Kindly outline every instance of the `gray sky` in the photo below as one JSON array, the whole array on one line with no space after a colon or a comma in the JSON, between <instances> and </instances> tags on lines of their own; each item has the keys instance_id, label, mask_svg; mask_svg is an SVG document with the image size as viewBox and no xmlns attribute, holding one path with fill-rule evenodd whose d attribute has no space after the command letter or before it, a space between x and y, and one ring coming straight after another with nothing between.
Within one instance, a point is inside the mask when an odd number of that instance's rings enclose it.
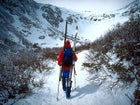
<instances>
[{"instance_id":1,"label":"gray sky","mask_svg":"<svg viewBox=\"0 0 140 105\"><path fill-rule=\"evenodd\" d=\"M135 0L33 0L37 2L46 4L47 3L61 7L62 7L76 11L92 11L99 14L104 12L111 11L118 9L119 9L132 2L133 1Z\"/></svg>"}]
</instances>

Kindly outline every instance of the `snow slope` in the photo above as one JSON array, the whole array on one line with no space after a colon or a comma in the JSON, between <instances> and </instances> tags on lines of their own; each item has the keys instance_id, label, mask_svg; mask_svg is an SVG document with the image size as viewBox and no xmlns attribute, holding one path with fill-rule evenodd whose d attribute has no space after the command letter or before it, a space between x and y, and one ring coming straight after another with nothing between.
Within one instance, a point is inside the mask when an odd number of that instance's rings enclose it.
<instances>
[{"instance_id":1,"label":"snow slope","mask_svg":"<svg viewBox=\"0 0 140 105\"><path fill-rule=\"evenodd\" d=\"M19 0L15 0L11 2L7 1L0 1L0 11L4 14L0 14L0 20L2 23L0 27L1 28L0 33L2 33L0 39L2 36L2 42L5 38L5 37L22 46L25 46L24 39L25 39L30 43L34 44L38 44L41 48L45 48L47 47L51 48L56 47L61 47L63 44L63 35L65 29L65 25L66 19L68 22L68 32L67 30L68 35L72 37L75 33L75 28L78 24L79 29L79 33L78 38L81 42L87 42L87 40L92 42L101 36L105 34L108 30L108 29L120 22L121 24L128 20L129 15L126 15L122 16L122 12L123 13L128 10L126 9L128 8L124 8L118 11L113 11L109 13L105 13L100 15L93 14L92 11L90 15L86 16L81 13L73 11L47 4L39 4L35 2L32 0L28 0L20 2ZM132 4L128 6L129 8ZM16 5L16 8L13 7Z\"/></svg>"},{"instance_id":2,"label":"snow slope","mask_svg":"<svg viewBox=\"0 0 140 105\"><path fill-rule=\"evenodd\" d=\"M125 95L125 94L130 92L131 88L123 90L120 89L115 91L110 91L106 89L108 88L104 86L106 85L98 85L98 83L91 82L87 79L89 75L86 71L82 70L82 63L84 60L85 53L87 53L87 51L84 51L78 54L78 56L79 59L76 63L76 72L77 70L76 83L77 87L75 90L73 85L73 88L72 86L71 99L67 99L65 98L65 94L62 89L61 84L60 85L59 100L57 101L56 97L57 97L58 79L59 69L58 65L54 63L55 67L54 70L50 71L46 76L46 77L44 76L45 79L47 76L47 78L46 82L43 88L37 89L34 92L36 93L29 96L24 99L22 99L15 103L14 105L130 105L130 101ZM74 81L73 79L73 83L74 85Z\"/></svg>"},{"instance_id":3,"label":"snow slope","mask_svg":"<svg viewBox=\"0 0 140 105\"><path fill-rule=\"evenodd\" d=\"M98 38L104 35L111 29L118 23L122 24L127 21L128 21L128 17L123 17L118 15L118 16L115 17L110 19L105 19L97 22L93 21L86 22L85 24L79 23L80 25L79 27L81 28L79 34L80 34L79 36L84 38L92 42L96 40Z\"/></svg>"}]
</instances>

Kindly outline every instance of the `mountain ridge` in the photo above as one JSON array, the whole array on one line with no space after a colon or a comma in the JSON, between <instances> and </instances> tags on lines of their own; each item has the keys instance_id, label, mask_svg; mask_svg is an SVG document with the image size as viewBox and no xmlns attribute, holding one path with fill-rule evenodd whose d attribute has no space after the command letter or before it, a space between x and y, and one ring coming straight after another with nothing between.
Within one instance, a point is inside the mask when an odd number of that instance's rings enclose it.
<instances>
[{"instance_id":1,"label":"mountain ridge","mask_svg":"<svg viewBox=\"0 0 140 105\"><path fill-rule=\"evenodd\" d=\"M77 12L71 11L69 13L69 10L57 7L49 4L43 4L34 2L36 1L30 0L26 0L22 1L16 0L13 1L3 0L1 1L0 2L0 12L1 10L0 17L1 24L0 27L1 27L0 34L1 32L0 38L1 42L0 40L2 46L5 46L5 40L9 40L12 44L12 42L16 45L27 48L32 46L32 44L37 44L41 47L45 46L44 47L44 48L51 45L50 43L52 42L52 47L57 46L62 46L62 42L65 23L66 19L69 23L69 28L68 33L71 37L74 33L73 30L75 30L76 24L80 25L80 27L84 27L85 23L86 24L88 28L88 24L86 23L93 23L102 21L114 18L119 15L115 13L107 14L105 14L105 13L99 16L94 15L90 15L86 17L81 14ZM79 37L80 41L85 42L87 39L83 36L82 35ZM126 12L125 10L125 12L118 14L121 16ZM128 16L131 14L128 14L124 16ZM137 1L133 2L137 4ZM131 4L127 6L131 7ZM81 28L82 31L85 28ZM87 36L89 35L84 35ZM57 44L59 43L60 45Z\"/></svg>"}]
</instances>

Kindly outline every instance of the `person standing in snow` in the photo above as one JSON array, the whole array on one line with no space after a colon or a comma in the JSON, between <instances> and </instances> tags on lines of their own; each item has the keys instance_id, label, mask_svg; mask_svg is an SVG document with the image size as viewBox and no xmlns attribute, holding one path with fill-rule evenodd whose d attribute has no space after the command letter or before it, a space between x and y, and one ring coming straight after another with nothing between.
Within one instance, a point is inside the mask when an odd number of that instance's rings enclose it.
<instances>
[{"instance_id":1,"label":"person standing in snow","mask_svg":"<svg viewBox=\"0 0 140 105\"><path fill-rule=\"evenodd\" d=\"M63 89L66 93L66 98L70 98L71 87L72 83L71 78L72 74L72 70L73 62L77 61L77 54L76 56L75 52L72 51L71 45L69 40L68 39L65 43L65 48L61 50L58 56L58 65L61 66L62 66L61 79L62 77L62 87ZM67 58L68 60L68 61L66 60Z\"/></svg>"}]
</instances>

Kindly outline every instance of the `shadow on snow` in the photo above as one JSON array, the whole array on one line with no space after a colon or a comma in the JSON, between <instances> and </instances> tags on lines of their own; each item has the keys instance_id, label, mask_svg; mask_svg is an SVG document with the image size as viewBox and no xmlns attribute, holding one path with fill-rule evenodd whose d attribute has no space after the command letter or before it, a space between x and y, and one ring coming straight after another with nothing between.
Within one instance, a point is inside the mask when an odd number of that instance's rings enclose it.
<instances>
[{"instance_id":1,"label":"shadow on snow","mask_svg":"<svg viewBox=\"0 0 140 105\"><path fill-rule=\"evenodd\" d=\"M70 98L74 98L77 97L82 98L87 95L90 94L92 94L98 90L99 86L99 85L91 83L89 84L87 84L87 85L83 87L79 87L79 86L74 90L71 91L75 92L77 93Z\"/></svg>"}]
</instances>

